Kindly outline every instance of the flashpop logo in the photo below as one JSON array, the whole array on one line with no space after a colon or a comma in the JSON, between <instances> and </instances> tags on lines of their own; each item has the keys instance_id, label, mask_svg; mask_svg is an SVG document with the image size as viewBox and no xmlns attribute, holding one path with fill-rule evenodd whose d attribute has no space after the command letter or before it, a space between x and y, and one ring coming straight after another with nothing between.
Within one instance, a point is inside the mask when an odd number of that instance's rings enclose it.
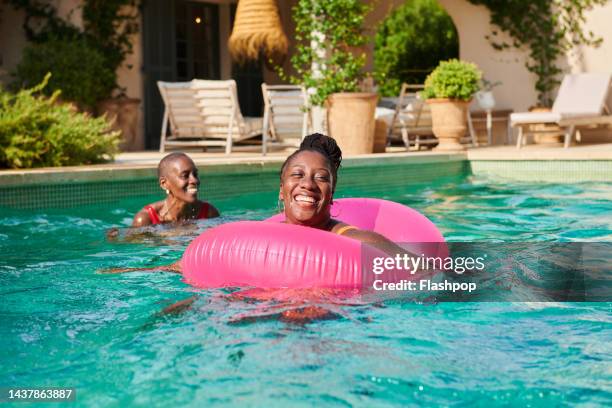
<instances>
[{"instance_id":1,"label":"flashpop logo","mask_svg":"<svg viewBox=\"0 0 612 408\"><path fill-rule=\"evenodd\" d=\"M392 291L444 291L453 292L463 291L472 292L476 290L476 283L470 282L471 283L463 282L450 282L446 280L440 282L436 282L426 279L424 279L417 282L415 281L402 280L399 282L388 283L381 280L375 280L373 284L374 291L383 291L387 290Z\"/></svg>"}]
</instances>

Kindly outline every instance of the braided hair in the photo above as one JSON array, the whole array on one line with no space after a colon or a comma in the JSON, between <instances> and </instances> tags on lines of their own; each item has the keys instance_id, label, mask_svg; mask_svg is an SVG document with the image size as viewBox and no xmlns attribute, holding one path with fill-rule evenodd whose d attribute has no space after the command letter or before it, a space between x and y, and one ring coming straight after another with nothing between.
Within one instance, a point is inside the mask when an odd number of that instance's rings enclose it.
<instances>
[{"instance_id":1,"label":"braided hair","mask_svg":"<svg viewBox=\"0 0 612 408\"><path fill-rule=\"evenodd\" d=\"M342 152L334 139L328 136L318 133L314 133L305 137L297 150L288 157L283 164L280 171L280 175L281 179L286 168L295 156L304 151L311 151L319 153L325 158L328 163L332 173L334 188L336 183L338 170L342 160Z\"/></svg>"}]
</instances>

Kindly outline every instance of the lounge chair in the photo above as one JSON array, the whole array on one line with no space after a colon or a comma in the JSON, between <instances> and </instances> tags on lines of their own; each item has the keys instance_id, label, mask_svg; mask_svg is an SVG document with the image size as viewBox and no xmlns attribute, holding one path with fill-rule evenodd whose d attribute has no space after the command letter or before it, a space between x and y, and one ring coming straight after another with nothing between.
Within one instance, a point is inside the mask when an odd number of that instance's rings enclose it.
<instances>
[{"instance_id":1,"label":"lounge chair","mask_svg":"<svg viewBox=\"0 0 612 408\"><path fill-rule=\"evenodd\" d=\"M262 134L262 118L246 118L242 116L238 102L235 80L201 80L195 79L189 82L157 82L162 97L165 105L160 144L160 152L164 152L167 146L224 146L226 154L230 154L234 143Z\"/></svg>"},{"instance_id":2,"label":"lounge chair","mask_svg":"<svg viewBox=\"0 0 612 408\"><path fill-rule=\"evenodd\" d=\"M551 112L536 112L514 113L510 115L511 127L518 127L517 148L521 148L526 142L526 136L539 133L550 133L552 130L534 130L532 125L543 124L556 124L564 130L564 148L568 148L574 133L579 127L603 125L612 125L612 118L607 102L611 84L611 75L598 73L567 74L563 80ZM555 128L552 132L559 132Z\"/></svg>"},{"instance_id":3,"label":"lounge chair","mask_svg":"<svg viewBox=\"0 0 612 408\"><path fill-rule=\"evenodd\" d=\"M412 146L419 150L422 146L431 146L438 143L438 139L434 136L432 126L431 110L428 104L420 96L420 92L425 86L421 84L411 84L403 83L401 89L400 94L395 105L395 110L391 116L389 109L381 108L377 108L377 117L386 121L388 126L388 140L396 140L401 138L408 151ZM462 142L470 142L474 145L476 145L475 133L473 129L471 118L468 111L468 124L469 134L467 140L462 140Z\"/></svg>"},{"instance_id":4,"label":"lounge chair","mask_svg":"<svg viewBox=\"0 0 612 408\"><path fill-rule=\"evenodd\" d=\"M431 110L424 100L420 98L419 91L423 90L423 85L415 85L403 83L402 87L391 123L388 128L388 140L397 139L399 136L408 150L413 146L419 151L421 146L433 145L439 143L433 134L431 116Z\"/></svg>"},{"instance_id":5,"label":"lounge chair","mask_svg":"<svg viewBox=\"0 0 612 408\"><path fill-rule=\"evenodd\" d=\"M310 117L307 107L307 95L304 87L289 85L270 85L262 83L262 92L265 106L264 111L262 142L262 151L265 156L269 143L281 147L293 146L297 147L309 131L310 127Z\"/></svg>"}]
</instances>

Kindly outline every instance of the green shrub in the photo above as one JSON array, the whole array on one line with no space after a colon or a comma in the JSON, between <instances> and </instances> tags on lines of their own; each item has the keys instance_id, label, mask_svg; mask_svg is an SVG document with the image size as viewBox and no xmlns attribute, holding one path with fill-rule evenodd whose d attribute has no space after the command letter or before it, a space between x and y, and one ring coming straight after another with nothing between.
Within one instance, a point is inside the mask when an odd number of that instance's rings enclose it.
<instances>
[{"instance_id":1,"label":"green shrub","mask_svg":"<svg viewBox=\"0 0 612 408\"><path fill-rule=\"evenodd\" d=\"M62 99L74 102L81 108L93 109L99 100L110 97L116 83L116 73L109 68L103 55L84 40L73 40L53 38L41 43L34 43L25 48L22 59L17 68L15 74L17 87L31 87L41 82L46 73L51 72L52 76L47 87L42 91L49 96L57 90L62 90Z\"/></svg>"},{"instance_id":2,"label":"green shrub","mask_svg":"<svg viewBox=\"0 0 612 408\"><path fill-rule=\"evenodd\" d=\"M22 90L15 94L6 91L0 88L0 168L23 168L72 165L99 163L110 160L117 151L120 132L108 132L109 125L105 118L93 118L87 114L76 112L71 105L57 102L58 90L50 97L39 95L46 85L50 75L47 75L42 83L31 89Z\"/></svg>"},{"instance_id":3,"label":"green shrub","mask_svg":"<svg viewBox=\"0 0 612 408\"><path fill-rule=\"evenodd\" d=\"M407 0L405 3L390 13L377 28L374 54L375 76L379 85L379 92L384 96L398 96L402 82L422 84L426 77L440 61L458 57L459 50L457 33L452 20L443 8L439 5L437 0Z\"/></svg>"},{"instance_id":4,"label":"green shrub","mask_svg":"<svg viewBox=\"0 0 612 408\"><path fill-rule=\"evenodd\" d=\"M440 62L439 66L427 77L422 95L425 99L438 98L447 98L468 101L480 88L480 82L482 74L475 64L455 59Z\"/></svg>"}]
</instances>

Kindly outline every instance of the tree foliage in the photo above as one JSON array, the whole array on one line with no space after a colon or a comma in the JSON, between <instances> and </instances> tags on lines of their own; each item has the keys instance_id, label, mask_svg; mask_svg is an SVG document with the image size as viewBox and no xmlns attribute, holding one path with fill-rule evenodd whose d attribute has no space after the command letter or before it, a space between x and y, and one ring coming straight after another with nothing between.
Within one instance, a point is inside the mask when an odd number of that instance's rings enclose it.
<instances>
[{"instance_id":1,"label":"tree foliage","mask_svg":"<svg viewBox=\"0 0 612 408\"><path fill-rule=\"evenodd\" d=\"M385 96L398 96L402 82L413 83L423 83L427 74L431 72L440 61L458 57L459 47L456 29L451 18L439 4L437 0L407 0L404 4L394 10L382 21L377 30L375 38L374 63L379 90Z\"/></svg>"},{"instance_id":2,"label":"tree foliage","mask_svg":"<svg viewBox=\"0 0 612 408\"><path fill-rule=\"evenodd\" d=\"M0 168L23 168L74 165L98 163L110 160L117 151L120 132L109 132L109 124L104 117L94 118L84 113L78 113L68 104L58 103L59 90L49 97L40 94L47 84L50 75L47 75L42 83L30 89L21 90L15 94L0 89Z\"/></svg>"},{"instance_id":3,"label":"tree foliage","mask_svg":"<svg viewBox=\"0 0 612 408\"><path fill-rule=\"evenodd\" d=\"M469 0L472 4L485 5L491 12L490 23L510 35L511 41L500 40L500 33L495 29L487 37L494 48L500 50L514 47L520 49L529 48L529 57L525 64L527 69L537 76L535 87L538 93L538 103L543 106L551 106L553 101L553 92L560 82L559 75L563 71L558 65L559 58L572 47L582 45L597 46L603 41L592 32L583 32L582 27L586 19L585 12L594 6L605 4L608 0Z\"/></svg>"}]
</instances>

